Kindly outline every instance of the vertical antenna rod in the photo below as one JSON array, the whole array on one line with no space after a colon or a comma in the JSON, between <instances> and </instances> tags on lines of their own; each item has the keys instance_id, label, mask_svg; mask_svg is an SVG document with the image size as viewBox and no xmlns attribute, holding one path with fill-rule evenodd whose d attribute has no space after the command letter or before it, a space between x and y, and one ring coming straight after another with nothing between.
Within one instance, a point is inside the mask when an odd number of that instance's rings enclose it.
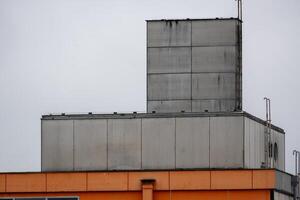
<instances>
[{"instance_id":1,"label":"vertical antenna rod","mask_svg":"<svg viewBox=\"0 0 300 200\"><path fill-rule=\"evenodd\" d=\"M239 18L242 22L242 13L243 15L242 10L242 0L235 0L237 1L238 15L238 20Z\"/></svg>"}]
</instances>

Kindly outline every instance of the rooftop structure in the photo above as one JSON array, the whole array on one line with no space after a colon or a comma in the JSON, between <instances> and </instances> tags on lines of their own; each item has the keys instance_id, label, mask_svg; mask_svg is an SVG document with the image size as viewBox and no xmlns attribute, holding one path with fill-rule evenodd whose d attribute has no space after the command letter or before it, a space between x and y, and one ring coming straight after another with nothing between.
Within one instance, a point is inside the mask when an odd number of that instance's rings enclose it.
<instances>
[{"instance_id":1,"label":"rooftop structure","mask_svg":"<svg viewBox=\"0 0 300 200\"><path fill-rule=\"evenodd\" d=\"M242 110L242 60L242 23L239 19L231 18L226 19L197 19L175 20L151 20L147 21L147 111L166 112L213 112L238 111Z\"/></svg>"},{"instance_id":2,"label":"rooftop structure","mask_svg":"<svg viewBox=\"0 0 300 200\"><path fill-rule=\"evenodd\" d=\"M174 169L235 169L246 168L250 169L261 168L264 161L264 140L265 122L245 112L217 112L215 113L162 113L100 114L66 115L48 115L42 117L42 171L70 171L103 170L141 170ZM282 170L285 170L285 154L284 131L280 128L272 126L271 138L277 152L272 158L272 167Z\"/></svg>"},{"instance_id":3,"label":"rooftop structure","mask_svg":"<svg viewBox=\"0 0 300 200\"><path fill-rule=\"evenodd\" d=\"M269 120L262 120L242 110L242 104L241 19L221 19L147 20L147 113L107 114L43 115L41 121L41 137L42 173L0 173L0 200L89 200L100 199L113 200L117 199L134 200L168 200L201 199L214 200L218 199L235 200L291 200L299 190L298 178L284 172L285 168L285 135L284 130L271 124Z\"/></svg>"}]
</instances>

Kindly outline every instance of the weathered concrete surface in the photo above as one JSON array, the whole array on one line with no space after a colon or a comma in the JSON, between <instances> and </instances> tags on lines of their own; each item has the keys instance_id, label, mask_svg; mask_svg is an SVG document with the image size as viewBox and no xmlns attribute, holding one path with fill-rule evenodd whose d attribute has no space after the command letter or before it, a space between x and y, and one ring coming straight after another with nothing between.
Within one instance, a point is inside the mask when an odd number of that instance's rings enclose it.
<instances>
[{"instance_id":1,"label":"weathered concrete surface","mask_svg":"<svg viewBox=\"0 0 300 200\"><path fill-rule=\"evenodd\" d=\"M184 109L190 112L218 112L242 110L242 84L241 80L242 76L241 47L241 36L240 21L236 19L217 19L213 20L175 20L147 21L147 112L177 112ZM178 100L185 100L185 103L179 103ZM153 100L157 101L154 104Z\"/></svg>"},{"instance_id":2,"label":"weathered concrete surface","mask_svg":"<svg viewBox=\"0 0 300 200\"><path fill-rule=\"evenodd\" d=\"M42 119L42 171L73 171L102 170L147 170L170 169L197 169L216 168L220 169L229 168L261 168L261 163L264 159L264 143L263 139L264 127L264 121L258 119L251 115L239 112L232 113L156 113L99 115L51 116L47 119ZM274 164L277 169L284 170L284 131L274 126L272 132L272 142L278 144L278 157Z\"/></svg>"},{"instance_id":3,"label":"weathered concrete surface","mask_svg":"<svg viewBox=\"0 0 300 200\"><path fill-rule=\"evenodd\" d=\"M70 171L74 169L73 163L74 159L73 152L73 120L45 120L42 124L42 171Z\"/></svg>"},{"instance_id":4,"label":"weathered concrete surface","mask_svg":"<svg viewBox=\"0 0 300 200\"><path fill-rule=\"evenodd\" d=\"M107 120L74 120L74 170L107 170L107 150L106 146L107 142Z\"/></svg>"}]
</instances>

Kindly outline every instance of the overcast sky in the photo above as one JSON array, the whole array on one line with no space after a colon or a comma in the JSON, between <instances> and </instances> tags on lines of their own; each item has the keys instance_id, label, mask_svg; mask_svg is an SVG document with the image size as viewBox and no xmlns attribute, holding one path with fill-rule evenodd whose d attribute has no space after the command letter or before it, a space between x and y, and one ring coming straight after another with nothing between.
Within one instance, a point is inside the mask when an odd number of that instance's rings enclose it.
<instances>
[{"instance_id":1,"label":"overcast sky","mask_svg":"<svg viewBox=\"0 0 300 200\"><path fill-rule=\"evenodd\" d=\"M146 19L237 17L236 2L231 0L99 0L0 0L0 171L40 171L40 119L42 114L56 113L119 112L146 111ZM264 119L264 95L272 99L272 116L274 124L286 130L286 168L288 172L294 172L292 150L296 149L300 150L300 132L297 127L300 119L300 0L244 0L243 47L243 110Z\"/></svg>"}]
</instances>

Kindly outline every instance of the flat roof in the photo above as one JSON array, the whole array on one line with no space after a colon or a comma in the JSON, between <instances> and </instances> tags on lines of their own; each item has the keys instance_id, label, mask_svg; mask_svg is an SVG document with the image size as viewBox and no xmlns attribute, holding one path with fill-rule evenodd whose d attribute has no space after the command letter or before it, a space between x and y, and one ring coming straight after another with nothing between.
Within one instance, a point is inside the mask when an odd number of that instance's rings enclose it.
<instances>
[{"instance_id":1,"label":"flat roof","mask_svg":"<svg viewBox=\"0 0 300 200\"><path fill-rule=\"evenodd\" d=\"M238 111L234 112L187 112L165 113L139 113L135 112L129 113L117 113L117 112L106 114L92 113L92 112L85 114L66 114L68 113L54 114L42 115L41 121L42 120L75 120L98 119L123 119L146 118L160 118L193 117L211 117L234 116L245 116L263 125L266 125L266 121L259 118L244 111ZM274 125L272 125L272 129L273 129L284 134L284 130L281 128Z\"/></svg>"},{"instance_id":2,"label":"flat roof","mask_svg":"<svg viewBox=\"0 0 300 200\"><path fill-rule=\"evenodd\" d=\"M233 17L229 18L194 18L178 19L156 19L144 20L147 22L155 22L170 21L211 21L226 20L234 20L242 22L243 21L238 18Z\"/></svg>"}]
</instances>

